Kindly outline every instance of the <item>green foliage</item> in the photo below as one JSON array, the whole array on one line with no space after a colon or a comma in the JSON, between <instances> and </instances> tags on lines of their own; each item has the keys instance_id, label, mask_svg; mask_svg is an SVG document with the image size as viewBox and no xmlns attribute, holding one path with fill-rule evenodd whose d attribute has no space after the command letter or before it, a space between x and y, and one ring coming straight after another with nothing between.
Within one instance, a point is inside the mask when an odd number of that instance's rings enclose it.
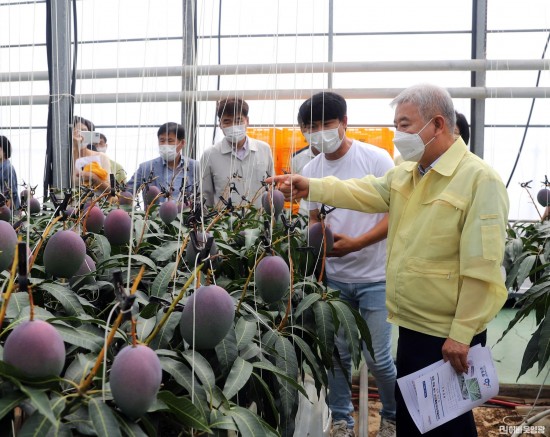
<instances>
[{"instance_id":1,"label":"green foliage","mask_svg":"<svg viewBox=\"0 0 550 437\"><path fill-rule=\"evenodd\" d=\"M537 365L539 374L548 363L550 353L550 224L547 220L540 223L527 223L517 222L509 229L503 264L506 270L506 285L510 291L518 291L526 280L530 280L530 287L519 298L515 306L519 309L502 335L501 339L516 325L532 313L534 314L537 327L525 349L518 379L532 367Z\"/></svg>"},{"instance_id":2,"label":"green foliage","mask_svg":"<svg viewBox=\"0 0 550 437\"><path fill-rule=\"evenodd\" d=\"M22 408L24 419L18 435L42 435L153 436L176 432L180 435L223 435L231 429L245 436L292 436L299 392L307 396L299 378L306 370L312 374L318 391L327 384L327 373L331 371L335 332L342 327L350 345L350 351L355 364L361 359L361 341L371 348L368 330L360 314L338 298L338 294L310 276L312 253L305 250L307 229L305 217L291 217L296 221L291 228L250 206L233 211L184 211L167 225L160 219L157 205L148 211L134 210L130 245L112 246L103 233L84 235L87 253L96 263L97 270L71 284L68 280L50 277L43 267L43 252L48 239L59 230L70 228L82 233L82 213L57 221L45 212L27 218L20 223L17 232L34 250L35 261L29 275L34 305L34 317L49 321L63 337L66 349L66 364L61 376L34 380L25 377L0 360L0 429L11 435L15 408ZM109 391L109 370L117 353L132 341L132 317L136 324L136 340L151 347L159 357L163 371L162 387L150 410L137 420L130 419L116 406ZM178 327L182 310L198 283L212 282L227 290L235 304L236 312L233 325L224 339L211 350L193 350L182 338ZM265 303L254 281L254 270L259 258L270 254L280 255L292 267L292 284L280 301ZM0 346L17 324L30 318L30 296L16 287L11 294L0 334ZM204 261L205 268L185 263L190 231L207 229L214 238L218 251ZM125 302L128 307L102 361L99 355ZM94 199L105 215L119 206L101 199ZM11 279L7 270L0 274L0 287L5 294ZM134 297L128 297L142 267L143 272ZM549 331L546 325L540 329L540 338L548 339ZM98 367L88 384L84 383L97 361Z\"/></svg>"}]
</instances>

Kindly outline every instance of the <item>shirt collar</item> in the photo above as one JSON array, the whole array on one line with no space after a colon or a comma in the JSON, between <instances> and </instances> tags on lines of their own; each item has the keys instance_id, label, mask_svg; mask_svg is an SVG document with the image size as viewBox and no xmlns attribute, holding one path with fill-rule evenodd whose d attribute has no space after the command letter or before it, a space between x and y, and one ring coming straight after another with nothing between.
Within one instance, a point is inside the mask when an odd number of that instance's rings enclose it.
<instances>
[{"instance_id":1,"label":"shirt collar","mask_svg":"<svg viewBox=\"0 0 550 437\"><path fill-rule=\"evenodd\" d=\"M233 152L233 147L231 143L229 143L225 138L222 140L221 147L221 153L225 154ZM252 142L248 136L246 136L246 138L245 143L243 147L247 147L249 151L257 151L257 146L253 140Z\"/></svg>"},{"instance_id":2,"label":"shirt collar","mask_svg":"<svg viewBox=\"0 0 550 437\"><path fill-rule=\"evenodd\" d=\"M406 162L401 164L406 171L413 172L417 167L421 176L426 173L431 169L435 170L443 176L449 176L454 173L462 158L468 151L468 149L461 137L459 136L447 151L439 157L430 165L422 171L418 163L412 162Z\"/></svg>"},{"instance_id":3,"label":"shirt collar","mask_svg":"<svg viewBox=\"0 0 550 437\"><path fill-rule=\"evenodd\" d=\"M436 160L431 166L432 168L443 176L448 176L452 175L455 171L460 162L464 156L468 151L468 149L461 137L459 136L447 151Z\"/></svg>"},{"instance_id":4,"label":"shirt collar","mask_svg":"<svg viewBox=\"0 0 550 437\"><path fill-rule=\"evenodd\" d=\"M181 167L185 164L185 160L183 156L180 153L180 161L177 167L177 168ZM167 161L162 158L160 158L163 165L163 166L167 167Z\"/></svg>"}]
</instances>

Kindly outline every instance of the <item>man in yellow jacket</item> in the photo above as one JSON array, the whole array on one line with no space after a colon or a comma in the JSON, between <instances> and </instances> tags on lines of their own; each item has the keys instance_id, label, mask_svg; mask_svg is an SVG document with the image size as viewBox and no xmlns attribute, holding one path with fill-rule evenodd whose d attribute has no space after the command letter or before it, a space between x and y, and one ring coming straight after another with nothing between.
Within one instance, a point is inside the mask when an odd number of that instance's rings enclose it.
<instances>
[{"instance_id":1,"label":"man in yellow jacket","mask_svg":"<svg viewBox=\"0 0 550 437\"><path fill-rule=\"evenodd\" d=\"M410 87L399 94L391 103L395 108L395 145L406 162L390 170L382 177L366 176L360 179L339 180L333 177L311 180L298 175L277 176L265 182L276 182L287 197L305 198L335 206L372 213L389 212L389 225L387 241L387 277L386 300L389 321L399 326L399 335L396 366L398 378L420 369L442 358L450 363L459 374L467 371L467 356L470 346L486 342L486 327L505 302L507 294L500 268L504 250L509 205L507 193L500 177L489 165L469 151L461 138L454 135L455 112L450 94L442 88L427 84ZM469 412L425 434L463 437L477 435L473 414ZM396 387L397 413L397 435L407 437L420 435L407 410L400 392Z\"/></svg>"}]
</instances>

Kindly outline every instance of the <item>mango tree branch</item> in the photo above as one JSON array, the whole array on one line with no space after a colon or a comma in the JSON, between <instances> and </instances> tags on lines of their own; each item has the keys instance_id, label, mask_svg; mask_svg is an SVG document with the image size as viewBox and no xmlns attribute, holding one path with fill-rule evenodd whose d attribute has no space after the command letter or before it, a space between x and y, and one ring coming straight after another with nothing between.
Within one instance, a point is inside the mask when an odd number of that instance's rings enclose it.
<instances>
[{"instance_id":1,"label":"mango tree branch","mask_svg":"<svg viewBox=\"0 0 550 437\"><path fill-rule=\"evenodd\" d=\"M107 349L111 344L122 321L125 313L121 311L118 315L107 338L106 342L101 350L91 371L88 375L82 382L79 386L78 390L80 394L84 394L94 378L98 371L104 358ZM145 269L145 265L142 266L137 276L134 281L130 294L133 295L136 291Z\"/></svg>"},{"instance_id":2,"label":"mango tree branch","mask_svg":"<svg viewBox=\"0 0 550 437\"><path fill-rule=\"evenodd\" d=\"M15 280L17 268L18 264L16 260L18 260L18 245L16 245L15 255L10 272L10 277L8 285L6 292L3 297L2 306L0 310L0 327L2 326L5 316L10 298L15 285Z\"/></svg>"}]
</instances>

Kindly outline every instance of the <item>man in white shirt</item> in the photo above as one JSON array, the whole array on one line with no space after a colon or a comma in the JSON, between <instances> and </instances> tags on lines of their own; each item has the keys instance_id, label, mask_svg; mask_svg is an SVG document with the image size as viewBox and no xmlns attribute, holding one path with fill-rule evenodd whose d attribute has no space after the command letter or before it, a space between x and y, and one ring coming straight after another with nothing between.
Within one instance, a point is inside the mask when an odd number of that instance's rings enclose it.
<instances>
[{"instance_id":1,"label":"man in white shirt","mask_svg":"<svg viewBox=\"0 0 550 437\"><path fill-rule=\"evenodd\" d=\"M227 98L217 103L217 114L219 121L219 125L225 135L224 139L206 150L200 160L202 175L202 192L208 206L220 206L220 197L227 203L230 199L233 206L244 205L250 202L257 207L261 207L262 182L266 177L274 175L273 157L270 146L265 142L250 138L245 134L249 123L248 115L249 107L245 101L239 98Z\"/></svg>"},{"instance_id":2,"label":"man in white shirt","mask_svg":"<svg viewBox=\"0 0 550 437\"><path fill-rule=\"evenodd\" d=\"M336 209L326 215L326 223L334 235L334 245L326 260L327 286L340 291L340 298L347 302L361 313L369 328L376 362L364 347L363 353L369 369L375 377L382 404L380 429L377 436L386 437L395 435L395 420L396 406L394 394L396 371L391 352L391 326L387 321L387 311L385 303L385 284L386 238L388 226L387 214L370 214L344 209ZM307 177L335 176L341 179L361 178L368 174L382 176L393 167L393 161L386 151L375 146L350 139L345 135L348 121L346 101L339 95L331 92L317 93L302 104L299 110L298 121L302 132L309 145L321 152L305 166L301 173ZM350 384L338 361L334 359L334 374L329 372L328 400L333 419L332 436L343 437L354 436ZM349 348L343 333L339 331L336 340L340 360L350 378L352 372ZM310 214L310 225L318 221L321 204L306 201Z\"/></svg>"}]
</instances>

